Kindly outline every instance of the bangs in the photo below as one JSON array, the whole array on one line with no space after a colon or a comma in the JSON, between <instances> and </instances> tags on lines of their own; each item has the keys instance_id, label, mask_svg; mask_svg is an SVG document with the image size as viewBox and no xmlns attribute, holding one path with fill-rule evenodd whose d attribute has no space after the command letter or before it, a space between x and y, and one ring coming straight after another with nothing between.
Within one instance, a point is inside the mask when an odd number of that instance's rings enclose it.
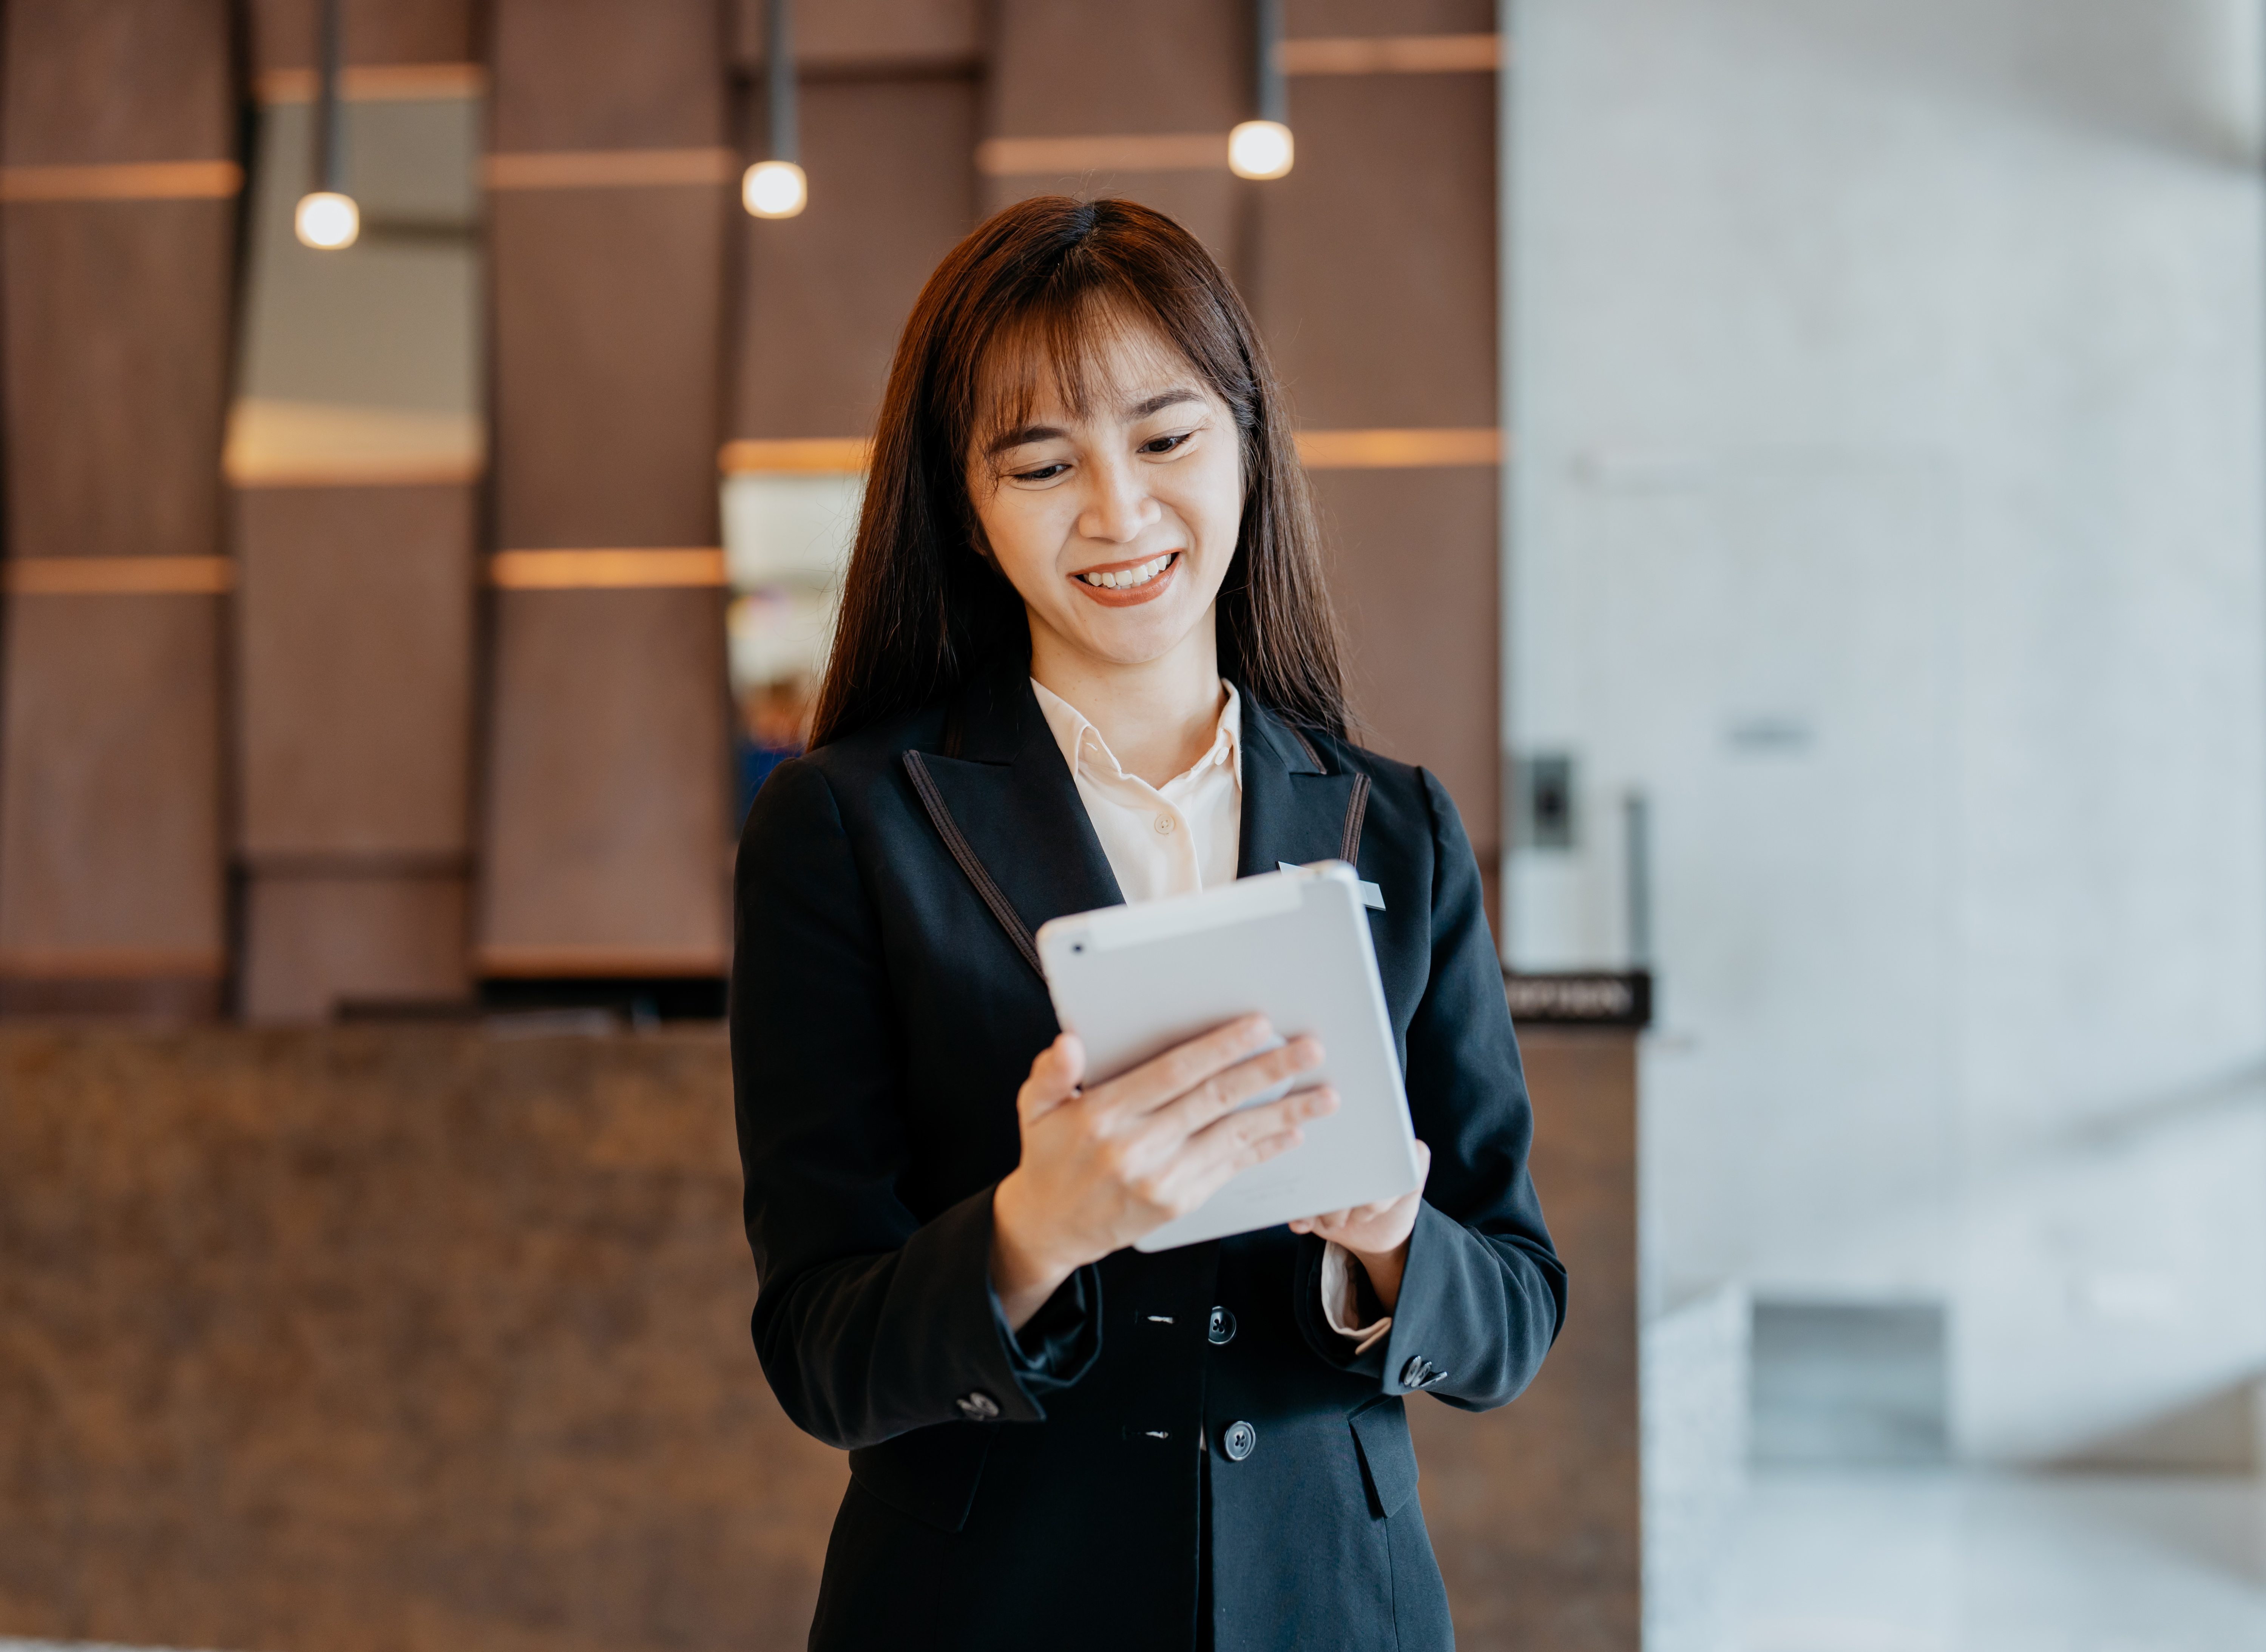
<instances>
[{"instance_id":1,"label":"bangs","mask_svg":"<svg viewBox=\"0 0 2266 1652\"><path fill-rule=\"evenodd\" d=\"M1231 407L1240 428L1250 424L1250 387L1239 372L1227 378L1204 355L1205 331L1195 316L1166 314L1127 283L1106 278L1088 282L1051 281L1022 296L1025 301L1001 318L980 346L978 370L968 386L961 422L968 436L961 449L971 463L983 463L1005 439L1034 423L1042 409L1052 406L1083 421L1115 403L1127 387L1115 382L1111 363L1129 355L1189 373Z\"/></svg>"}]
</instances>

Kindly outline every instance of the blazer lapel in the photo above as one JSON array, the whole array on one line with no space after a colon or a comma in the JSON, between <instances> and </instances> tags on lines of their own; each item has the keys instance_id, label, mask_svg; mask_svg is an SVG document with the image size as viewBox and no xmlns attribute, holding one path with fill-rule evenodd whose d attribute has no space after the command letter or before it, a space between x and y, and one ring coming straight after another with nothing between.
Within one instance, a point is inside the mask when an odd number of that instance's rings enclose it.
<instances>
[{"instance_id":1,"label":"blazer lapel","mask_svg":"<svg viewBox=\"0 0 2266 1652\"><path fill-rule=\"evenodd\" d=\"M904 764L925 808L965 874L1034 971L1040 967L1032 937L1042 924L1058 916L1122 903L1122 896L1073 780L1019 662L980 676L964 690L953 720L961 735L957 755L905 752Z\"/></svg>"},{"instance_id":2,"label":"blazer lapel","mask_svg":"<svg viewBox=\"0 0 2266 1652\"><path fill-rule=\"evenodd\" d=\"M1348 847L1348 822L1365 777L1328 771L1317 749L1246 692L1242 693L1243 749L1242 821L1239 876L1275 873L1282 863L1297 865L1343 856Z\"/></svg>"}]
</instances>

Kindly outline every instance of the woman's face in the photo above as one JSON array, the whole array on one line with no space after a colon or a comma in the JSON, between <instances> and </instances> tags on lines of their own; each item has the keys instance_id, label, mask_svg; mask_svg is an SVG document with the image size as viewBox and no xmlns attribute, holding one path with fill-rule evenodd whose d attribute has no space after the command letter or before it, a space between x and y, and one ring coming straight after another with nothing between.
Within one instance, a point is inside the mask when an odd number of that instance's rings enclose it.
<instances>
[{"instance_id":1,"label":"woman's face","mask_svg":"<svg viewBox=\"0 0 2266 1652\"><path fill-rule=\"evenodd\" d=\"M1209 652L1215 599L1236 549L1244 495L1238 434L1231 411L1179 355L1151 331L1128 327L1097 353L1089 410L1083 417L1064 404L1051 374L1042 372L1031 413L969 456L968 484L987 548L1027 606L1035 653L1060 646L1100 666L1134 666L1162 659L1194 639Z\"/></svg>"}]
</instances>

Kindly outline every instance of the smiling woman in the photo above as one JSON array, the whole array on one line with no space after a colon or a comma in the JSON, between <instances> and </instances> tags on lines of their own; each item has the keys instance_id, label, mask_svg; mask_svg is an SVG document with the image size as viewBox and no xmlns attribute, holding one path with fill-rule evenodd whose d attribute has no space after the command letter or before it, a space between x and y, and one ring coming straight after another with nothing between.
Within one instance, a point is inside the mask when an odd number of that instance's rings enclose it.
<instances>
[{"instance_id":1,"label":"smiling woman","mask_svg":"<svg viewBox=\"0 0 2266 1652\"><path fill-rule=\"evenodd\" d=\"M1402 1396L1422 1390L1469 1410L1504 1404L1531 1380L1562 1318L1565 1284L1525 1166L1532 1123L1474 860L1452 802L1431 777L1351 745L1312 516L1281 398L1241 301L1195 238L1148 208L1055 198L1022 201L976 230L931 277L897 349L809 755L781 764L755 798L739 854L732 1042L760 1358L787 1414L850 1455L852 1483L833 1528L813 1647L1446 1648L1450 1617L1420 1509ZM1051 917L1335 857L1352 861L1382 901L1370 925L1417 1134L1436 1149L1421 1193L1148 1255L1132 1246L1261 1160L1294 1151L1337 1098L1312 1081L1321 1047L1245 1015L1122 1075L1089 1074L1078 1038L1057 1029L1032 937Z\"/></svg>"}]
</instances>

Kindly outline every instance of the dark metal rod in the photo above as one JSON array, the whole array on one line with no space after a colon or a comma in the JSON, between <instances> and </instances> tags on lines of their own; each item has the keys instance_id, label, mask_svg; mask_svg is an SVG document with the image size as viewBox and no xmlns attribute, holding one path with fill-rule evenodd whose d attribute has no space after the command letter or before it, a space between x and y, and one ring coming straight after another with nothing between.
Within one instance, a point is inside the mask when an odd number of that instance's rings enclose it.
<instances>
[{"instance_id":1,"label":"dark metal rod","mask_svg":"<svg viewBox=\"0 0 2266 1652\"><path fill-rule=\"evenodd\" d=\"M1653 893L1648 801L1643 791L1631 790L1624 798L1626 916L1628 965L1632 969L1649 969L1653 961Z\"/></svg>"},{"instance_id":2,"label":"dark metal rod","mask_svg":"<svg viewBox=\"0 0 2266 1652\"><path fill-rule=\"evenodd\" d=\"M1287 78L1281 65L1281 48L1283 30L1282 0L1254 0L1256 49L1256 118L1288 125Z\"/></svg>"},{"instance_id":3,"label":"dark metal rod","mask_svg":"<svg viewBox=\"0 0 2266 1652\"><path fill-rule=\"evenodd\" d=\"M340 0L320 0L317 94L314 113L314 146L316 188L320 191L343 194L343 110L338 93L340 51Z\"/></svg>"},{"instance_id":4,"label":"dark metal rod","mask_svg":"<svg viewBox=\"0 0 2266 1652\"><path fill-rule=\"evenodd\" d=\"M768 158L799 164L799 126L797 106L797 78L793 51L792 0L767 0L765 50L766 101L770 143Z\"/></svg>"}]
</instances>

